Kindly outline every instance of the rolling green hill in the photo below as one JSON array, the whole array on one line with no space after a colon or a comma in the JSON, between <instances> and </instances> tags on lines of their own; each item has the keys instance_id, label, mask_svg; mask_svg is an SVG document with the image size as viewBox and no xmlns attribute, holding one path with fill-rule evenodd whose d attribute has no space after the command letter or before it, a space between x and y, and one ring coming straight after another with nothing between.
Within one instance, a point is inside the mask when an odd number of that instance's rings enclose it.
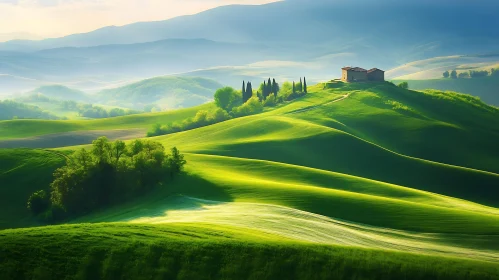
<instances>
[{"instance_id":1,"label":"rolling green hill","mask_svg":"<svg viewBox=\"0 0 499 280\"><path fill-rule=\"evenodd\" d=\"M181 120L195 116L198 110L214 108L215 104L206 104L190 108L158 113L152 113L133 115L113 118L90 120L49 121L47 120L22 120L0 121L0 140L38 136L48 134L78 131L117 129L140 128L149 129L154 123L167 123Z\"/></svg>"},{"instance_id":2,"label":"rolling green hill","mask_svg":"<svg viewBox=\"0 0 499 280\"><path fill-rule=\"evenodd\" d=\"M207 79L195 77L181 77L168 76L149 79L118 88L104 90L98 93L95 98L105 104L143 110L145 105L153 104L163 109L170 109L185 108L199 105L212 100L214 92L223 86L215 81Z\"/></svg>"},{"instance_id":3,"label":"rolling green hill","mask_svg":"<svg viewBox=\"0 0 499 280\"><path fill-rule=\"evenodd\" d=\"M52 113L43 110L39 107L7 100L4 101L0 101L0 120L8 120L20 118L21 119L50 119L54 120L59 118Z\"/></svg>"},{"instance_id":4,"label":"rolling green hill","mask_svg":"<svg viewBox=\"0 0 499 280\"><path fill-rule=\"evenodd\" d=\"M499 77L487 77L468 79L440 79L418 80L398 80L393 82L398 83L403 81L407 81L411 89L417 90L434 89L448 91L456 91L470 94L478 97L487 103L495 106L499 106L499 94L498 90L499 86Z\"/></svg>"},{"instance_id":5,"label":"rolling green hill","mask_svg":"<svg viewBox=\"0 0 499 280\"><path fill-rule=\"evenodd\" d=\"M80 102L88 102L92 100L87 94L79 90L70 88L62 85L48 85L46 86L42 86L35 89L26 93L25 95L41 94L42 95L52 99L65 100L72 100Z\"/></svg>"},{"instance_id":6,"label":"rolling green hill","mask_svg":"<svg viewBox=\"0 0 499 280\"><path fill-rule=\"evenodd\" d=\"M196 278L238 278L242 275L267 279L297 278L418 279L498 279L499 245L499 152L495 148L499 135L499 110L471 96L450 92L405 90L386 83L345 84L311 86L306 96L260 114L231 120L202 128L154 138L169 148L175 146L185 153L188 163L184 174L170 184L134 201L72 220L70 225L0 231L1 253L10 261L0 266L0 271L19 277L63 278L71 274L81 278L140 278L138 266L159 277ZM11 162L0 170L2 182L8 182L0 199L0 205L12 196L21 202L31 190L47 188L51 172L65 159L62 153L75 148L51 150L1 150L0 161ZM193 115L197 108L167 113L143 115L99 121L47 122L0 122L9 137L27 136L35 125L46 128L42 133L96 128L130 128L149 123L177 120ZM1 228L35 225L23 205L12 202L10 211L0 212ZM20 178L36 165L46 178L38 181L39 175ZM54 157L49 163L39 164L48 154ZM70 259L61 261L71 251L79 252ZM47 251L55 261L47 265ZM261 269L264 258L268 264Z\"/></svg>"}]
</instances>

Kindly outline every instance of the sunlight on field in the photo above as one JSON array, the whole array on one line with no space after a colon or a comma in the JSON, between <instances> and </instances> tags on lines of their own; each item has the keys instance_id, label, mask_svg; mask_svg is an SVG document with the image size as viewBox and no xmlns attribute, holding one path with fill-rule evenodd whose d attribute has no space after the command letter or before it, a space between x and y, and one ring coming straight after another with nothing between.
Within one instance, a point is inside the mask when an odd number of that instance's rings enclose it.
<instances>
[{"instance_id":1,"label":"sunlight on field","mask_svg":"<svg viewBox=\"0 0 499 280\"><path fill-rule=\"evenodd\" d=\"M433 234L419 234L380 228L346 222L307 212L275 205L252 203L221 203L214 201L199 200L187 197L178 197L176 202L185 204L186 208L193 207L190 209L170 211L159 217L139 218L130 221L131 223L148 224L181 223L209 224L216 228L217 225L232 226L242 228L242 232L246 229L257 230L297 240L325 244L331 244L353 246L359 246L369 248L397 250L408 252L462 257L493 261L499 261L499 243L494 236L477 236ZM472 241L481 243L482 248L478 248Z\"/></svg>"}]
</instances>

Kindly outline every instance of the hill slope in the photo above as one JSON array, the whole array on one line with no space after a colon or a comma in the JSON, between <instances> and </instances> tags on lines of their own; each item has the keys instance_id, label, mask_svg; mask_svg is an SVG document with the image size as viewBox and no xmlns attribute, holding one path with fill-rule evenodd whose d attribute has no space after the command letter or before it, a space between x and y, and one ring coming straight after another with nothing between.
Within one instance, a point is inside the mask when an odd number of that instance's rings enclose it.
<instances>
[{"instance_id":1,"label":"hill slope","mask_svg":"<svg viewBox=\"0 0 499 280\"><path fill-rule=\"evenodd\" d=\"M73 220L71 225L0 231L4 244L1 252L11 261L1 267L11 275L41 273L47 275L66 275L78 273L109 278L121 276L122 271L136 275L129 263L131 259L144 259L141 267L183 278L201 272L207 278L237 278L236 271L253 275L255 268L246 263L259 264L259 259L276 257L275 268L269 268L257 277L268 279L286 277L287 272L309 279L311 274L284 269L283 259L294 268L297 263L342 260L333 264L320 277L328 278L331 272L343 277L364 277L387 279L393 278L494 279L499 277L496 265L499 260L499 193L498 156L494 145L499 137L497 126L499 110L467 95L434 91L418 92L401 89L388 83L342 84L327 83L309 87L309 95L261 114L231 120L206 127L155 138L169 148L175 146L185 153L188 163L184 174L171 183L137 200ZM14 248L31 248L36 236L41 253L46 249L54 255L65 254L58 249L68 246L79 252L73 259L60 262L63 267L40 268L47 255L18 253ZM5 150L1 158L17 158L6 171L25 164L16 150ZM5 228L16 226L9 213L0 213ZM186 111L181 110L162 120L179 119ZM235 258L233 267L221 260ZM83 128L93 122L74 122ZM23 272L12 269L23 262ZM18 219L30 219L25 211ZM10 121L11 133L18 124ZM119 124L106 121L106 127ZM15 183L17 174L7 180ZM173 265L170 258L182 260ZM7 187L19 200L21 196ZM56 160L46 171L57 166ZM158 260L152 268L150 259ZM68 122L53 122L58 126ZM28 183L21 188L28 190ZM252 256L251 263L245 256Z\"/></svg>"},{"instance_id":2,"label":"hill slope","mask_svg":"<svg viewBox=\"0 0 499 280\"><path fill-rule=\"evenodd\" d=\"M211 101L215 91L223 86L215 81L196 77L192 78L183 77L159 77L145 80L125 86L113 89L103 90L94 97L105 104L137 109L143 109L145 105L153 104L163 109L173 109L193 107Z\"/></svg>"},{"instance_id":3,"label":"hill slope","mask_svg":"<svg viewBox=\"0 0 499 280\"><path fill-rule=\"evenodd\" d=\"M495 77L482 77L484 78L462 79L440 79L418 80L406 80L409 84L410 88L416 90L434 89L460 92L464 92L478 97L487 103L495 106L499 106L499 96L498 92L499 84L499 78ZM404 80L398 80L394 83L399 83Z\"/></svg>"}]
</instances>

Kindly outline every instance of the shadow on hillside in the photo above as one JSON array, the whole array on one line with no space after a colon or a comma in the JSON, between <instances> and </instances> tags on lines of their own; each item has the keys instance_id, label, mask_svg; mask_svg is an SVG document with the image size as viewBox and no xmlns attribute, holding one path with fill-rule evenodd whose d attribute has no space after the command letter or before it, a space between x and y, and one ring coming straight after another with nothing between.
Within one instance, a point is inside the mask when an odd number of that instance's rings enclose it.
<instances>
[{"instance_id":1,"label":"shadow on hillside","mask_svg":"<svg viewBox=\"0 0 499 280\"><path fill-rule=\"evenodd\" d=\"M147 223L159 219L167 219L169 211L178 211L201 210L207 205L218 205L228 203L233 201L232 197L224 190L212 183L194 174L183 174L171 181L160 186L158 190L130 202L116 206L110 209L94 213L85 217L72 221L73 223L90 222L127 222L134 221Z\"/></svg>"},{"instance_id":2,"label":"shadow on hillside","mask_svg":"<svg viewBox=\"0 0 499 280\"><path fill-rule=\"evenodd\" d=\"M112 141L117 140L127 140L145 137L145 129L125 129L123 130L107 130L85 131L77 131L44 135L35 137L12 139L4 140L0 140L0 148L56 148L80 145L91 144L93 140L97 139L98 137L105 136Z\"/></svg>"}]
</instances>

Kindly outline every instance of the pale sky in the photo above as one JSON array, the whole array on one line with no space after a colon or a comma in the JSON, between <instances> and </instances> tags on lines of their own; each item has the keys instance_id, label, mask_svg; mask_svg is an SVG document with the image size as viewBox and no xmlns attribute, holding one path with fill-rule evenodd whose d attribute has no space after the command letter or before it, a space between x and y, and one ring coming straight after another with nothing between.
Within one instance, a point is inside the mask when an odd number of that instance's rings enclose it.
<instances>
[{"instance_id":1,"label":"pale sky","mask_svg":"<svg viewBox=\"0 0 499 280\"><path fill-rule=\"evenodd\" d=\"M277 1L275 0L0 0L0 39L8 37L15 37L22 33L27 33L44 37L56 37L71 34L91 31L105 26L114 25L118 26L141 21L153 21L162 20L178 16L196 13L219 6L233 4L262 4Z\"/></svg>"}]
</instances>

